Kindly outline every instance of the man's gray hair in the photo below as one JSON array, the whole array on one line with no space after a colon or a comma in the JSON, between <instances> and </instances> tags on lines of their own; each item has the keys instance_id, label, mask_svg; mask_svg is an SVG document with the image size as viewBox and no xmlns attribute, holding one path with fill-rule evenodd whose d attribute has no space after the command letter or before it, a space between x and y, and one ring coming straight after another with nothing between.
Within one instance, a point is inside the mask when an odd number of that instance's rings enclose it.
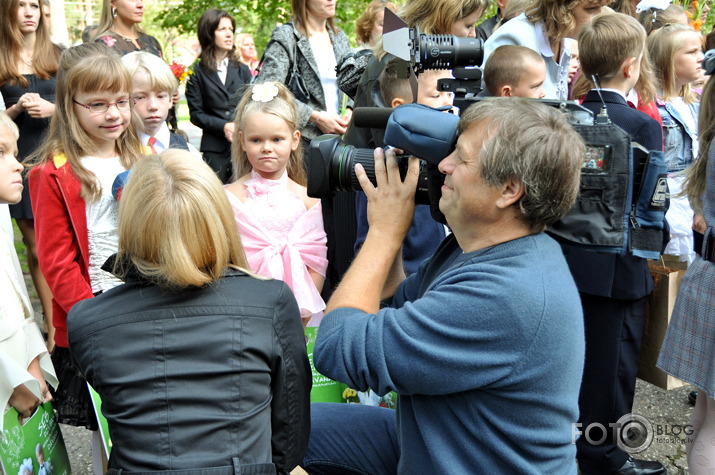
<instances>
[{"instance_id":1,"label":"man's gray hair","mask_svg":"<svg viewBox=\"0 0 715 475\"><path fill-rule=\"evenodd\" d=\"M585 151L584 144L580 136L567 121L564 114L553 108L528 99L514 98L495 98L473 104L462 114L458 128L459 135L474 124L487 122L487 136L477 159L483 179L491 185L500 186L509 178L520 181L525 193L518 202L522 217L534 232L542 232L549 225L563 217L572 206L578 194L582 161Z\"/></svg>"}]
</instances>

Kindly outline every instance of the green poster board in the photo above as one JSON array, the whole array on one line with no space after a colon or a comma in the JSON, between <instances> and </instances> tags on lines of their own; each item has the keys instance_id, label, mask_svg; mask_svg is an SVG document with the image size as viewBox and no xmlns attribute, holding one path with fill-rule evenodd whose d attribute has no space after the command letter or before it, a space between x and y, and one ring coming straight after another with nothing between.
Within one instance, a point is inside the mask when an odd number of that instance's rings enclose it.
<instances>
[{"instance_id":1,"label":"green poster board","mask_svg":"<svg viewBox=\"0 0 715 475\"><path fill-rule=\"evenodd\" d=\"M307 351L312 373L312 388L310 398L311 402L326 402L345 403L364 404L368 405L386 407L394 409L397 403L397 394L392 392L380 397L370 390L365 392L353 390L346 385L332 380L323 375L316 370L313 361L313 350L317 334L319 327L307 327L305 330Z\"/></svg>"},{"instance_id":2,"label":"green poster board","mask_svg":"<svg viewBox=\"0 0 715 475\"><path fill-rule=\"evenodd\" d=\"M312 388L310 396L311 402L334 402L336 403L345 402L342 396L342 394L346 386L338 382L332 380L323 375L316 370L313 361L313 350L318 329L318 327L308 327L305 329L306 341L306 346L312 374Z\"/></svg>"},{"instance_id":3,"label":"green poster board","mask_svg":"<svg viewBox=\"0 0 715 475\"><path fill-rule=\"evenodd\" d=\"M108 427L108 423L101 410L102 403L100 395L88 384L88 386L93 406L97 419L102 442L106 456L109 458L112 446L112 443Z\"/></svg>"},{"instance_id":4,"label":"green poster board","mask_svg":"<svg viewBox=\"0 0 715 475\"><path fill-rule=\"evenodd\" d=\"M50 475L64 475L72 473L64 441L50 402L46 402L38 407L35 413L21 425L18 412L12 408L4 415L4 429L0 437L0 464L5 474L10 475L26 475L29 470L31 474Z\"/></svg>"}]
</instances>

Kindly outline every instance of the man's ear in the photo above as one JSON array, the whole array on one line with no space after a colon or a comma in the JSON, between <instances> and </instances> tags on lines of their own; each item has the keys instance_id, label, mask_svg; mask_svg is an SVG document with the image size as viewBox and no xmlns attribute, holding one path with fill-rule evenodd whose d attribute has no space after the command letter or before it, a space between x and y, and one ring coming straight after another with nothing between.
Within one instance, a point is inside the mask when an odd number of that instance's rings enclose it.
<instances>
[{"instance_id":1,"label":"man's ear","mask_svg":"<svg viewBox=\"0 0 715 475\"><path fill-rule=\"evenodd\" d=\"M501 186L501 196L496 200L496 205L498 208L505 209L517 202L524 194L524 190L522 182L509 177Z\"/></svg>"},{"instance_id":2,"label":"man's ear","mask_svg":"<svg viewBox=\"0 0 715 475\"><path fill-rule=\"evenodd\" d=\"M395 108L401 105L405 104L405 100L399 97L395 97L391 102L390 106L394 109Z\"/></svg>"},{"instance_id":3,"label":"man's ear","mask_svg":"<svg viewBox=\"0 0 715 475\"><path fill-rule=\"evenodd\" d=\"M498 97L511 97L512 95L512 90L511 86L507 85L503 85L498 92Z\"/></svg>"},{"instance_id":4,"label":"man's ear","mask_svg":"<svg viewBox=\"0 0 715 475\"><path fill-rule=\"evenodd\" d=\"M634 57L630 57L625 60L622 65L621 68L623 75L624 78L629 79L632 77L633 73L632 71L637 60L638 59Z\"/></svg>"}]
</instances>

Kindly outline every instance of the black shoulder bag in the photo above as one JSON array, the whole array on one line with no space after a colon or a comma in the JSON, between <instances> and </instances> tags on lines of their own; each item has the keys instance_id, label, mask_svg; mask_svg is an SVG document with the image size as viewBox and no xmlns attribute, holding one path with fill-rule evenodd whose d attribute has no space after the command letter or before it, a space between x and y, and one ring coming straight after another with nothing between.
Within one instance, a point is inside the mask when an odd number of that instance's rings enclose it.
<instances>
[{"instance_id":1,"label":"black shoulder bag","mask_svg":"<svg viewBox=\"0 0 715 475\"><path fill-rule=\"evenodd\" d=\"M266 47L266 52L274 41L276 42L284 48L289 57L291 68L286 79L285 84L299 102L308 103L310 99L310 93L300 72L297 62L298 58L297 51L297 41L295 41L291 52L283 43L275 40L271 40ZM290 27L291 31L291 35L293 35L293 26L290 22L284 25ZM265 51L263 57L261 60L260 64L262 67L265 57Z\"/></svg>"}]
</instances>

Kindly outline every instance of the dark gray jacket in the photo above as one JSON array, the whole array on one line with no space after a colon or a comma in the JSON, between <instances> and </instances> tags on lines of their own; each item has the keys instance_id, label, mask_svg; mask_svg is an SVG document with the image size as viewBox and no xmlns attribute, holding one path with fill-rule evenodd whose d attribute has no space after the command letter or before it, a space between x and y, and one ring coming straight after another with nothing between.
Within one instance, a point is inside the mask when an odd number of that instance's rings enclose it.
<instances>
[{"instance_id":1,"label":"dark gray jacket","mask_svg":"<svg viewBox=\"0 0 715 475\"><path fill-rule=\"evenodd\" d=\"M233 270L210 286L172 291L151 284L134 273L126 278L126 283L96 297L76 303L68 317L70 350L87 380L102 397L102 410L108 422L113 444L109 464L110 469L137 472L179 470L187 474L210 473L217 475L239 473L259 475L286 473L300 463L307 445L310 428L309 403L311 376L298 307L290 289L281 281L260 279Z\"/></svg>"},{"instance_id":2,"label":"dark gray jacket","mask_svg":"<svg viewBox=\"0 0 715 475\"><path fill-rule=\"evenodd\" d=\"M297 41L297 54L298 68L310 93L309 103L297 102L298 116L298 125L301 129L302 136L308 139L312 139L323 134L314 124L308 122L310 114L315 110L322 111L326 110L324 93L322 87L317 63L310 45L309 39L294 28L292 24L288 23L275 28L271 35L271 41L264 53L260 71L254 79L256 83L271 81L286 83L292 67L291 60L293 54L294 46ZM347 36L339 29L337 32L329 31L336 60L338 64L343 57L351 52Z\"/></svg>"}]
</instances>

